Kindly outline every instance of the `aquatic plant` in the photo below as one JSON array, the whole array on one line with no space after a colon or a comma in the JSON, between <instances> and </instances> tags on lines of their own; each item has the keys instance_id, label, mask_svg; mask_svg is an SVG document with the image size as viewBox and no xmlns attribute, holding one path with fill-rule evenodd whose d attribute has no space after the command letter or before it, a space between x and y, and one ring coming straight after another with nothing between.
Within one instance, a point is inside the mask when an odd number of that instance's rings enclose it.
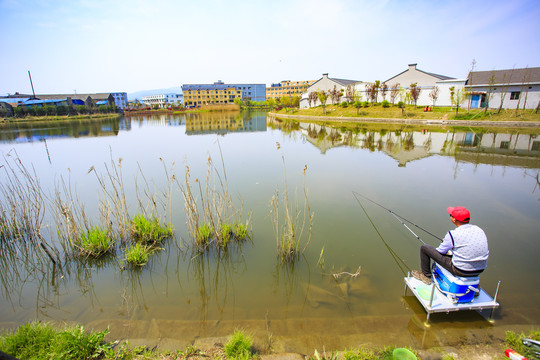
<instances>
[{"instance_id":1,"label":"aquatic plant","mask_svg":"<svg viewBox=\"0 0 540 360\"><path fill-rule=\"evenodd\" d=\"M235 330L233 334L225 345L224 348L226 354L229 359L245 360L253 358L253 353L251 349L253 342L252 338L248 335L246 335L244 331L240 330Z\"/></svg>"},{"instance_id":2,"label":"aquatic plant","mask_svg":"<svg viewBox=\"0 0 540 360\"><path fill-rule=\"evenodd\" d=\"M125 259L127 263L136 266L144 266L148 261L149 256L152 251L151 247L144 245L140 243L136 243L133 245L127 245L125 252Z\"/></svg>"},{"instance_id":3,"label":"aquatic plant","mask_svg":"<svg viewBox=\"0 0 540 360\"><path fill-rule=\"evenodd\" d=\"M310 209L306 186L305 185L305 177L307 169L307 165L304 166L303 173L303 183L304 205L302 211L296 202L292 205L289 198L284 156L282 156L284 172L284 193L281 199L278 188L270 200L270 212L276 239L277 253L282 263L285 262L295 261L299 255L303 253L309 244L311 240L313 221L314 216ZM307 239L305 245L301 249L301 242L306 225L309 225ZM282 224L280 221L280 212L284 211L284 219ZM278 151L281 144L277 143ZM282 202L283 210L279 209Z\"/></svg>"},{"instance_id":4,"label":"aquatic plant","mask_svg":"<svg viewBox=\"0 0 540 360\"><path fill-rule=\"evenodd\" d=\"M109 350L112 344L105 342L104 337L108 334L109 330L107 329L103 331L86 333L81 325L66 328L62 330L55 328L51 323L32 322L21 326L16 331L4 333L0 337L0 350L21 359L93 359L102 357L105 351Z\"/></svg>"},{"instance_id":5,"label":"aquatic plant","mask_svg":"<svg viewBox=\"0 0 540 360\"><path fill-rule=\"evenodd\" d=\"M80 234L78 245L78 247L82 253L89 256L98 257L106 253L111 250L114 245L114 240L109 234L108 229L97 226L93 226L91 229L83 231Z\"/></svg>"},{"instance_id":6,"label":"aquatic plant","mask_svg":"<svg viewBox=\"0 0 540 360\"><path fill-rule=\"evenodd\" d=\"M244 228L235 226L240 223L239 218L242 213L243 206L237 207L229 194L227 178L223 159L221 155L222 171L218 170L209 155L207 165L207 170L204 184L197 178L191 184L191 174L189 166L185 165L185 181L180 187L183 196L188 230L193 240L194 249L199 252L205 252L209 247L218 248L224 248L232 239L243 240L248 236L247 220ZM241 236L235 236L237 227Z\"/></svg>"},{"instance_id":7,"label":"aquatic plant","mask_svg":"<svg viewBox=\"0 0 540 360\"><path fill-rule=\"evenodd\" d=\"M213 229L209 224L205 223L204 222L197 230L196 236L197 246L201 248L205 248L208 246L213 234Z\"/></svg>"},{"instance_id":8,"label":"aquatic plant","mask_svg":"<svg viewBox=\"0 0 540 360\"><path fill-rule=\"evenodd\" d=\"M243 240L247 239L249 237L248 230L248 225L243 223L237 222L234 226L234 233L235 239L240 241Z\"/></svg>"},{"instance_id":9,"label":"aquatic plant","mask_svg":"<svg viewBox=\"0 0 540 360\"><path fill-rule=\"evenodd\" d=\"M161 224L157 218L153 217L149 218L141 214L139 214L131 219L130 224L130 233L136 241L146 244L156 244L160 242L165 238L172 236L173 232L173 228L171 224Z\"/></svg>"}]
</instances>

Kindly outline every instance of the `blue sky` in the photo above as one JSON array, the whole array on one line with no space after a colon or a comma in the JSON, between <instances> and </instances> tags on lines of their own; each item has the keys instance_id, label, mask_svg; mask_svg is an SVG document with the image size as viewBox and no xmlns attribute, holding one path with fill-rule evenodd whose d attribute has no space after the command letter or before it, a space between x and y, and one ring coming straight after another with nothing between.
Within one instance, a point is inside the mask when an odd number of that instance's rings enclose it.
<instances>
[{"instance_id":1,"label":"blue sky","mask_svg":"<svg viewBox=\"0 0 540 360\"><path fill-rule=\"evenodd\" d=\"M540 1L536 0L455 0L451 1L345 0L195 0L191 1L157 0L102 0L42 0L38 1L0 0L0 35L2 42L0 61L0 95L17 92L32 93L27 73L30 69L36 93L73 93L120 91L128 92L178 86L185 83L210 83L219 80L229 83L270 83L285 80L317 80L326 72L332 77L367 81L384 80L406 69L408 63L418 63L418 69L459 78L466 77L474 58L477 70L486 70L540 66Z\"/></svg>"}]
</instances>

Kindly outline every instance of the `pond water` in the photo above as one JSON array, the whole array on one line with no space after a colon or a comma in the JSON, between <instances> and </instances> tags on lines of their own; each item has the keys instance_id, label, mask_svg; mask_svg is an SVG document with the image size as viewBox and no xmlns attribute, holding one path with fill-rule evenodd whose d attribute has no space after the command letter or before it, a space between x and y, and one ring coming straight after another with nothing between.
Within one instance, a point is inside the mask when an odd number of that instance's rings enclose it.
<instances>
[{"instance_id":1,"label":"pond water","mask_svg":"<svg viewBox=\"0 0 540 360\"><path fill-rule=\"evenodd\" d=\"M66 184L93 223L100 223L100 208L104 195L96 174L106 180L109 173L119 171L131 217L140 212L139 202L148 205L148 194L156 194L158 216L174 224L174 237L164 242L142 269L132 269L123 264L121 251L98 261L78 261L61 254L62 266L54 266L46 259L30 263L22 256L7 255L6 239L2 247L0 306L0 327L9 329L34 319L75 322L100 330L110 325L112 337L135 339L168 339L181 346L202 338L226 336L241 327L255 336L261 348L271 343L273 350L312 353L314 349L345 349L367 344L425 347L488 343L508 329L536 327L540 324L540 188L540 138L535 134L492 129L410 128L404 125L358 125L350 129L279 121L262 112L245 112L127 117L101 121L0 127L0 151L3 155L0 181L5 190L12 178L8 169L18 170L16 158L36 177L44 194L41 234L59 250L53 204L55 191ZM355 198L355 191L442 237L452 227L445 209L449 206L466 205L472 212L472 222L486 230L490 248L489 266L481 278L481 286L493 296L498 280L501 284L494 325L475 312L432 315L430 329L423 326L426 314L413 296L404 296L403 278L410 269L419 269L419 241L384 209L361 197ZM185 166L189 166L191 187L199 194L198 183L205 187L209 156L212 161L210 184L224 181L241 219L250 218L250 240L229 246L228 250L194 253L181 188L185 183ZM298 225L305 224L299 241L305 250L295 263L282 265L277 255L275 226L269 202L278 190L281 199L287 191L292 210L298 210ZM424 241L436 246L439 240L413 227ZM305 206L306 196L314 219L311 231ZM164 198L170 184L170 203Z\"/></svg>"}]
</instances>

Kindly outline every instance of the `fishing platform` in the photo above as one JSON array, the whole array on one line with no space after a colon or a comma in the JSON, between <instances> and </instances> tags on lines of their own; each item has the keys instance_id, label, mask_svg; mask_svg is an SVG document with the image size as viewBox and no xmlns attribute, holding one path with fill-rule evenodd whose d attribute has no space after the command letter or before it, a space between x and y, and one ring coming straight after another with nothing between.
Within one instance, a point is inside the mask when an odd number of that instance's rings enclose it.
<instances>
[{"instance_id":1,"label":"fishing platform","mask_svg":"<svg viewBox=\"0 0 540 360\"><path fill-rule=\"evenodd\" d=\"M473 290L473 286L466 284L460 284L467 288L462 294L454 294L452 289L445 289L445 283L454 286L462 280L468 281L467 278L456 277L445 270L441 273L439 268L434 267L431 285L427 285L415 278L409 272L404 279L405 283L405 296L407 292L407 288L411 290L417 299L427 312L426 325L428 325L431 313L448 313L457 311L474 310L480 311L486 309L491 309L489 321L492 322L494 311L499 305L497 298L499 290L500 280L498 283L494 299L484 290L477 286ZM475 294L469 297L469 291Z\"/></svg>"}]
</instances>

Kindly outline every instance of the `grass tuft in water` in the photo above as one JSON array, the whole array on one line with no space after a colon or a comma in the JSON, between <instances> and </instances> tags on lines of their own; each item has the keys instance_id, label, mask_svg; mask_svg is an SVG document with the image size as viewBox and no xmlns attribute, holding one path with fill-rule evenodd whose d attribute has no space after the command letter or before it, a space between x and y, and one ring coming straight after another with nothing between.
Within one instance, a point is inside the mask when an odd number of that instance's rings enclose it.
<instances>
[{"instance_id":1,"label":"grass tuft in water","mask_svg":"<svg viewBox=\"0 0 540 360\"><path fill-rule=\"evenodd\" d=\"M104 254L110 251L114 245L114 239L111 238L107 229L102 228L98 226L93 226L90 230L86 231L82 231L80 234L80 240L79 247L81 252L86 255L95 257L99 257Z\"/></svg>"},{"instance_id":2,"label":"grass tuft in water","mask_svg":"<svg viewBox=\"0 0 540 360\"><path fill-rule=\"evenodd\" d=\"M171 224L161 224L157 218L153 217L147 217L141 214L133 217L130 223L131 233L134 238L138 241L142 243L149 244L156 244L160 242L165 238L172 236L173 232L173 228Z\"/></svg>"},{"instance_id":3,"label":"grass tuft in water","mask_svg":"<svg viewBox=\"0 0 540 360\"><path fill-rule=\"evenodd\" d=\"M233 236L233 226L230 224L226 222L222 222L220 225L219 231L220 235L220 245L225 248Z\"/></svg>"},{"instance_id":4,"label":"grass tuft in water","mask_svg":"<svg viewBox=\"0 0 540 360\"><path fill-rule=\"evenodd\" d=\"M224 349L226 354L229 359L245 360L253 358L253 353L251 349L253 342L252 338L250 336L246 335L244 331L240 330L235 330L235 331L229 340L225 345Z\"/></svg>"},{"instance_id":5,"label":"grass tuft in water","mask_svg":"<svg viewBox=\"0 0 540 360\"><path fill-rule=\"evenodd\" d=\"M247 239L249 235L248 232L248 225L238 222L234 225L234 233L236 240L241 241Z\"/></svg>"},{"instance_id":6,"label":"grass tuft in water","mask_svg":"<svg viewBox=\"0 0 540 360\"><path fill-rule=\"evenodd\" d=\"M209 244L213 234L213 230L212 226L206 223L202 224L204 225L198 227L196 236L197 246L201 248L206 248Z\"/></svg>"},{"instance_id":7,"label":"grass tuft in water","mask_svg":"<svg viewBox=\"0 0 540 360\"><path fill-rule=\"evenodd\" d=\"M126 257L125 259L128 264L135 266L144 266L148 261L149 256L152 251L151 247L144 245L140 243L134 243L136 244L126 247L125 253Z\"/></svg>"},{"instance_id":8,"label":"grass tuft in water","mask_svg":"<svg viewBox=\"0 0 540 360\"><path fill-rule=\"evenodd\" d=\"M110 331L107 329L101 332L94 332L86 333L81 325L66 328L63 330L59 330L47 323L35 322L20 326L15 332L5 333L0 336L0 350L21 359L94 359L101 358L106 351L110 348L110 344L104 342L104 337Z\"/></svg>"}]
</instances>

